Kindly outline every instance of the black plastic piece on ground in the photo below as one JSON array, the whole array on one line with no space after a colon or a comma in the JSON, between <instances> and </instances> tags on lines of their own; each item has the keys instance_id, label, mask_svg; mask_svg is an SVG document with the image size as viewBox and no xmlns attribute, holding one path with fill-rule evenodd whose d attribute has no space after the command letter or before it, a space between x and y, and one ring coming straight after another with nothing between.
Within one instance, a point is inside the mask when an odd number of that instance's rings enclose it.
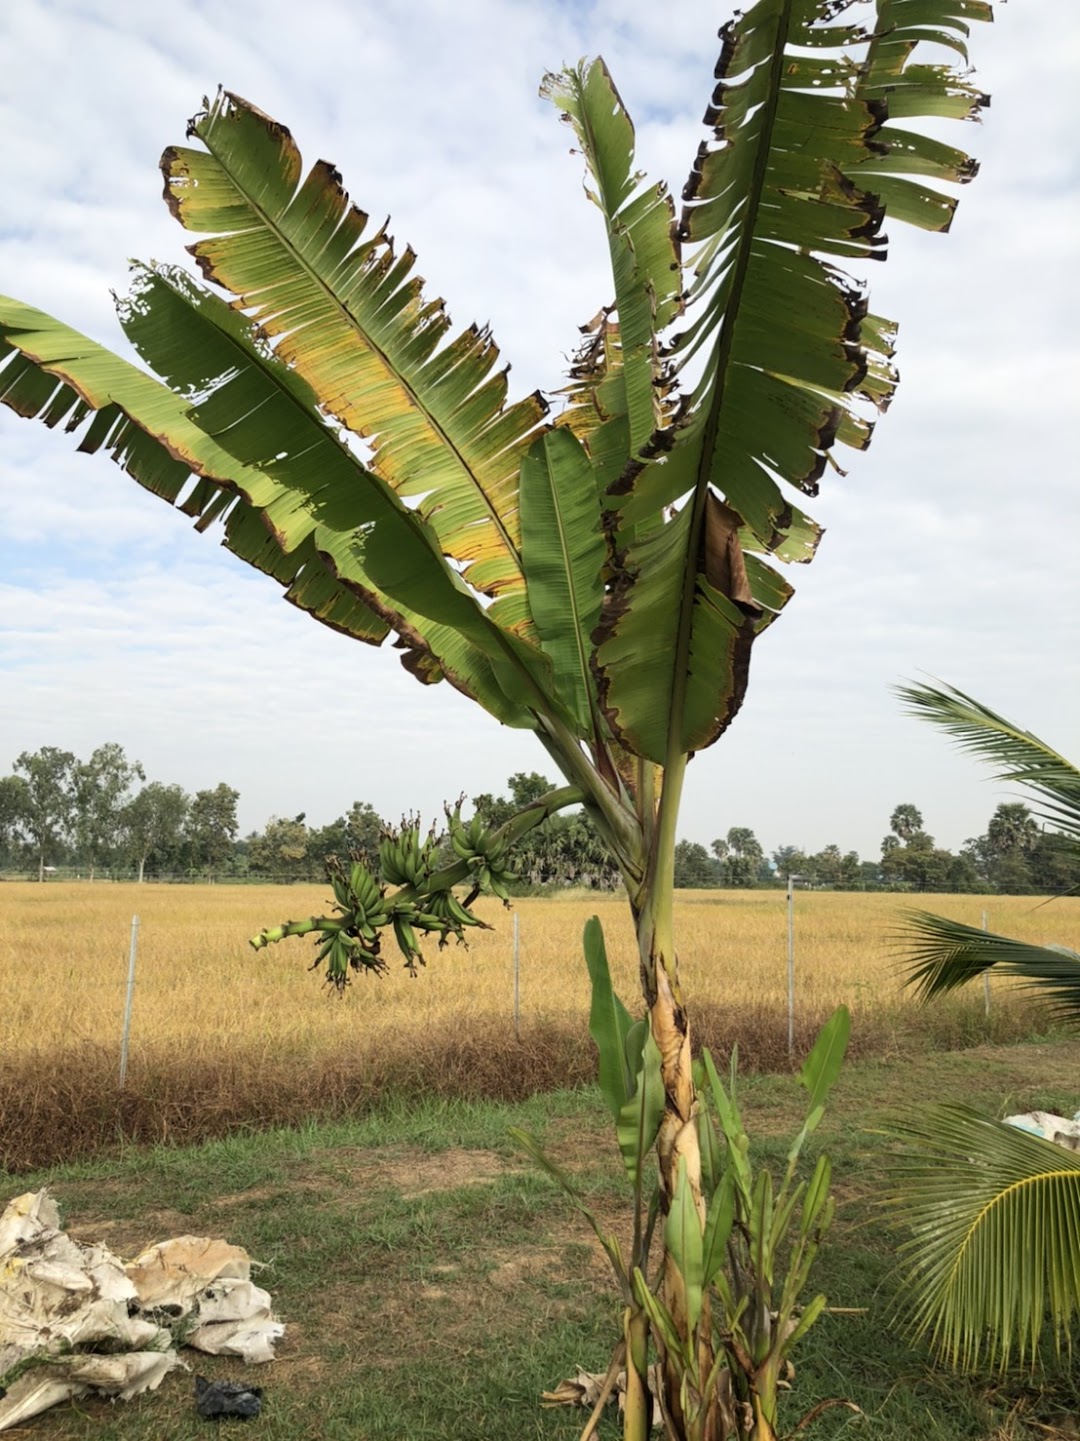
<instances>
[{"instance_id":1,"label":"black plastic piece on ground","mask_svg":"<svg viewBox=\"0 0 1080 1441\"><path fill-rule=\"evenodd\" d=\"M226 1381L209 1382L202 1375L195 1378L196 1403L199 1416L204 1419L220 1419L228 1417L251 1419L259 1416L261 1409L262 1388Z\"/></svg>"}]
</instances>

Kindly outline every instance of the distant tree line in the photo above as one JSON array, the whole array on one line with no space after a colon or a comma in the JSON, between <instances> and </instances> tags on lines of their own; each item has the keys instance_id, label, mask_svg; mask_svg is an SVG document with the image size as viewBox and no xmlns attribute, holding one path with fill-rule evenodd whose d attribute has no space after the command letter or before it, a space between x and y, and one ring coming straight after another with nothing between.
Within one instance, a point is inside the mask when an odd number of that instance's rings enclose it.
<instances>
[{"instance_id":1,"label":"distant tree line","mask_svg":"<svg viewBox=\"0 0 1080 1441\"><path fill-rule=\"evenodd\" d=\"M272 816L262 830L240 838L237 817L238 791L223 782L190 796L180 785L146 781L143 765L129 759L121 745L111 742L97 748L86 762L54 746L19 755L8 777L0 778L0 871L35 874L41 880L58 868L91 880L98 876L172 879L310 881L323 880L327 856L361 858L374 868L385 821L369 803L358 800L328 825L310 826L304 812L292 817ZM520 885L531 888L575 885L608 890L619 884L618 870L586 815L573 811L561 813L531 832L514 855ZM471 804L497 826L526 804L554 788L554 783L535 772L512 775L507 796L479 795Z\"/></svg>"},{"instance_id":2,"label":"distant tree line","mask_svg":"<svg viewBox=\"0 0 1080 1441\"><path fill-rule=\"evenodd\" d=\"M374 867L385 821L369 803L358 800L328 825L310 826L304 814L271 817L262 830L240 838L237 817L238 791L224 782L190 795L179 785L146 780L143 765L128 758L122 746L111 741L97 748L86 761L54 746L20 754L8 776L0 778L0 870L44 877L57 867L82 876L295 881L322 880L327 856L358 857ZM864 860L832 843L814 855L786 844L767 855L751 829L735 826L707 847L680 840L675 853L675 885L684 888L748 888L786 885L789 875L815 887L838 889L1052 894L1080 889L1080 858L1075 844L1062 834L1042 828L1023 802L999 803L984 834L966 841L957 855L936 846L914 804L896 806L878 860ZM515 852L514 866L521 888L578 886L603 890L619 886L618 868L584 810L561 812L530 833ZM510 776L506 795L478 794L471 804L495 827L555 785L537 771Z\"/></svg>"},{"instance_id":3,"label":"distant tree line","mask_svg":"<svg viewBox=\"0 0 1080 1441\"><path fill-rule=\"evenodd\" d=\"M1042 827L1023 802L998 804L983 835L967 839L957 854L936 846L933 837L925 831L922 813L910 802L896 806L878 860L862 860L854 850L844 853L833 843L813 855L794 845L783 845L767 856L751 830L738 826L712 842L711 851L699 843L680 841L675 852L677 888L785 886L790 875L807 885L829 889L1022 894L1054 894L1080 890L1080 848L1065 835Z\"/></svg>"},{"instance_id":4,"label":"distant tree line","mask_svg":"<svg viewBox=\"0 0 1080 1441\"><path fill-rule=\"evenodd\" d=\"M75 868L91 880L100 875L135 874L140 881L148 874L198 874L211 881L231 866L238 830L236 811L239 793L224 782L189 796L181 786L154 781L135 789L146 778L141 762L129 760L121 744L108 741L83 761L69 751L50 746L18 755L10 775L0 778L0 869L35 871L39 880L56 867Z\"/></svg>"}]
</instances>

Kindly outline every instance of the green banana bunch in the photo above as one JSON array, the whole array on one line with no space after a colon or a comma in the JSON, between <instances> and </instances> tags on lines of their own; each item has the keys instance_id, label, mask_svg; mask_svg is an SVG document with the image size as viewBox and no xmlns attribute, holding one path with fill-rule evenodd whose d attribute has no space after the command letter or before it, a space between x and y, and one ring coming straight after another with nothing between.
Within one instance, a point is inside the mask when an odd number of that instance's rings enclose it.
<instances>
[{"instance_id":1,"label":"green banana bunch","mask_svg":"<svg viewBox=\"0 0 1080 1441\"><path fill-rule=\"evenodd\" d=\"M315 934L317 950L312 970L326 962L326 981L342 991L355 971L386 972L387 964L381 953L382 934L391 928L408 970L414 974L425 963L417 933L436 936L442 949L452 934L459 944L465 944L466 929L488 926L470 908L476 896L487 891L509 904L508 880L514 878L506 865L510 848L505 839L490 829L479 814L462 824L460 803L452 813L447 807L450 843L456 856L467 862L471 884L464 902L455 895L444 874L437 889L430 889L440 865L440 849L444 839L433 827L422 837L418 816L405 817L398 831L387 829L380 840L377 874L355 856L346 866L334 855L326 859L327 876L334 892L334 914L266 929L251 941L257 949L290 935ZM387 886L401 888L388 897Z\"/></svg>"},{"instance_id":2,"label":"green banana bunch","mask_svg":"<svg viewBox=\"0 0 1080 1441\"><path fill-rule=\"evenodd\" d=\"M399 912L395 912L391 919L398 946L405 958L406 967L414 977L417 972L417 962L421 965L425 964L411 921Z\"/></svg>"},{"instance_id":3,"label":"green banana bunch","mask_svg":"<svg viewBox=\"0 0 1080 1441\"><path fill-rule=\"evenodd\" d=\"M508 865L510 847L505 837L489 828L480 814L475 812L468 823L462 823L460 800L453 811L447 809L450 842L455 854L467 863L473 873L475 889L493 894L508 905L510 898L507 883L515 877Z\"/></svg>"},{"instance_id":4,"label":"green banana bunch","mask_svg":"<svg viewBox=\"0 0 1080 1441\"><path fill-rule=\"evenodd\" d=\"M435 866L438 847L438 838L433 825L426 837L422 840L418 816L404 818L400 830L385 832L379 846L379 865L382 876L389 884L423 889Z\"/></svg>"}]
</instances>

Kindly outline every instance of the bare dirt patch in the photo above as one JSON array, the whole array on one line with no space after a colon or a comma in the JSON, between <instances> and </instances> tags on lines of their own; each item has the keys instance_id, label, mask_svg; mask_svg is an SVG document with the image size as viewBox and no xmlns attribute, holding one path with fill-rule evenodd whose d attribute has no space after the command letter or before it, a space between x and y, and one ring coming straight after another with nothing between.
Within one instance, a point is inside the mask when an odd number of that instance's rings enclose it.
<instances>
[{"instance_id":1,"label":"bare dirt patch","mask_svg":"<svg viewBox=\"0 0 1080 1441\"><path fill-rule=\"evenodd\" d=\"M78 1224L69 1230L72 1238L84 1244L93 1244L99 1241L105 1242L113 1253L122 1258L134 1257L153 1244L169 1237L191 1234L193 1230L192 1217L167 1208L143 1211L137 1221L127 1217L117 1219L80 1212Z\"/></svg>"},{"instance_id":2,"label":"bare dirt patch","mask_svg":"<svg viewBox=\"0 0 1080 1441\"><path fill-rule=\"evenodd\" d=\"M327 1154L332 1157L334 1175L357 1183L397 1189L406 1201L428 1194L472 1186L491 1185L505 1175L520 1172L523 1168L508 1162L493 1152L480 1149L452 1148L433 1153L410 1147L388 1147L369 1150L343 1149Z\"/></svg>"},{"instance_id":3,"label":"bare dirt patch","mask_svg":"<svg viewBox=\"0 0 1080 1441\"><path fill-rule=\"evenodd\" d=\"M499 1290L514 1291L527 1279L554 1273L558 1275L565 1265L563 1248L555 1246L533 1248L526 1252L499 1249L493 1253L492 1258L496 1263L486 1276L487 1283Z\"/></svg>"}]
</instances>

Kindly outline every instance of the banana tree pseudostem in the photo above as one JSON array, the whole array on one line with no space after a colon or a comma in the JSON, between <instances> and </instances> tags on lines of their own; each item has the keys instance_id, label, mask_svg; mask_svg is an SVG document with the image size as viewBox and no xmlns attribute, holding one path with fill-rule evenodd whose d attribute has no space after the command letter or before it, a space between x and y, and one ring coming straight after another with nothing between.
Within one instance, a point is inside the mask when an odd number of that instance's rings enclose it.
<instances>
[{"instance_id":1,"label":"banana tree pseudostem","mask_svg":"<svg viewBox=\"0 0 1080 1441\"><path fill-rule=\"evenodd\" d=\"M946 231L956 204L937 185L970 180L977 167L964 153L917 130L921 118L974 118L986 100L961 71L970 22L992 18L986 0L761 0L724 26L703 138L676 209L666 188L635 171L633 126L602 60L547 76L543 89L577 137L609 244L613 287L588 325L555 410L537 393L512 400L491 334L472 326L453 336L443 302L424 295L412 254L350 202L335 168L320 160L306 172L289 130L227 90L190 122L187 144L164 151L165 197L211 290L178 268L137 265L119 319L151 375L17 300L0 299L0 399L17 412L78 434L82 451L100 451L284 587L286 598L344 634L376 646L389 637L422 684L448 681L502 723L532 730L568 783L505 826L501 847L559 808L583 803L618 861L638 932L641 982L665 1091L657 1145L664 1214L683 1176L697 1225L705 1225L694 1079L673 931L673 857L680 795L689 758L718 739L742 704L753 643L789 600L791 587L770 561L809 562L822 532L793 499L815 494L837 442L862 450L894 390L893 323L869 310L865 287L839 267L885 257L886 220ZM715 1407L690 1425L671 1364L665 1363L666 1422L673 1437L727 1435ZM668 1263L660 1292L679 1336L690 1334L686 1278ZM428 898L471 876L498 884L496 871L463 859L423 885ZM357 964L357 940L326 924L331 964ZM397 939L413 961L413 934L398 911ZM342 437L347 430L367 441L364 460ZM701 1376L713 1371L704 1339Z\"/></svg>"}]
</instances>

